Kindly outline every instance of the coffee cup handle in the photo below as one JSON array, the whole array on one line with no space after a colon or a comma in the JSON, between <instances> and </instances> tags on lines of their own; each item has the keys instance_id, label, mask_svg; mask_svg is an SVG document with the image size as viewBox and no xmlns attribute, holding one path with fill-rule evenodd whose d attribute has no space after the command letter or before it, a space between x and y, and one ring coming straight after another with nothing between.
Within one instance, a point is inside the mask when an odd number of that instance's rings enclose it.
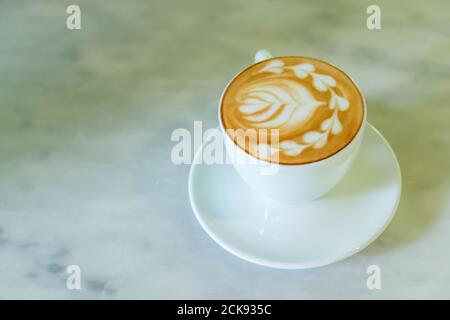
<instances>
[{"instance_id":1,"label":"coffee cup handle","mask_svg":"<svg viewBox=\"0 0 450 320\"><path fill-rule=\"evenodd\" d=\"M258 50L255 55L254 62L257 63L261 61L266 60L272 57L272 55L269 51L265 49L260 49L262 50Z\"/></svg>"}]
</instances>

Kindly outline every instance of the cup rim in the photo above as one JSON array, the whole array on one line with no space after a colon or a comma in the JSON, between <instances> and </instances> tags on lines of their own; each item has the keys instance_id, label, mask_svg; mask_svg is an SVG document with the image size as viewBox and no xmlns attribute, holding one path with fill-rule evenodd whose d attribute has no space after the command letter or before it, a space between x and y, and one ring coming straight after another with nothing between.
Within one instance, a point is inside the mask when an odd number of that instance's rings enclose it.
<instances>
[{"instance_id":1,"label":"cup rim","mask_svg":"<svg viewBox=\"0 0 450 320\"><path fill-rule=\"evenodd\" d=\"M233 143L236 147L255 160L271 165L288 166L304 166L316 164L332 159L340 154L350 146L363 131L367 117L367 110L366 101L363 93L359 86L356 82L349 74L333 64L317 58L307 56L293 55L282 55L280 56L273 56L267 59L262 60L256 63L253 63L247 66L233 76L232 78L227 84L223 90L219 100L218 113L219 125L223 135ZM346 144L336 151L323 158L317 160L301 163L282 163L258 158L250 153L232 140L224 127L222 111L223 99L229 87L233 81L250 68L267 61L280 58L303 58L313 60L326 64L336 69L345 75L353 84L359 93L363 104L363 117L358 129L354 135Z\"/></svg>"}]
</instances>

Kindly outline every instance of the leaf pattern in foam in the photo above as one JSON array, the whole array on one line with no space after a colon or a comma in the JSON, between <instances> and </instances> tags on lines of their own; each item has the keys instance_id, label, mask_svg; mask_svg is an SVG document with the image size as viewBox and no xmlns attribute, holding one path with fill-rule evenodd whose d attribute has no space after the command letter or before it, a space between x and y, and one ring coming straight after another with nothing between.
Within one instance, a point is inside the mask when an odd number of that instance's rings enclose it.
<instances>
[{"instance_id":1,"label":"leaf pattern in foam","mask_svg":"<svg viewBox=\"0 0 450 320\"><path fill-rule=\"evenodd\" d=\"M324 103L314 99L313 95L303 86L291 81L278 79L276 85L267 83L252 85L247 93L247 98L239 108L242 113L246 114L245 118L257 127L277 127L282 128L297 125L311 116L316 108ZM332 117L321 122L320 131L310 131L303 134L303 144L290 140L282 141L279 148L274 148L266 144L257 145L258 153L263 158L270 158L274 152L280 151L289 156L297 156L306 148L311 146L316 149L321 148L326 144L330 133L334 135L339 134L343 128L338 116L338 111L346 111L350 105L349 101L344 97L337 94L333 89L337 85L335 80L332 76L316 73L314 65L308 63L304 63L292 66L285 66L281 60L272 60L257 72L266 72L281 74L285 68L292 70L295 76L302 79L311 76L313 87L318 91L331 93L328 103L328 108L335 111Z\"/></svg>"},{"instance_id":2,"label":"leaf pattern in foam","mask_svg":"<svg viewBox=\"0 0 450 320\"><path fill-rule=\"evenodd\" d=\"M315 71L315 67L312 64L308 63L303 63L301 64L289 67L286 67L292 70L296 76L303 79L307 77L310 73Z\"/></svg>"},{"instance_id":3,"label":"leaf pattern in foam","mask_svg":"<svg viewBox=\"0 0 450 320\"><path fill-rule=\"evenodd\" d=\"M267 85L266 85L262 87L260 86L250 90L250 93L255 97L261 100L262 101L271 103L275 103L283 101L289 101L291 100L291 96L286 92L275 86Z\"/></svg>"},{"instance_id":4,"label":"leaf pattern in foam","mask_svg":"<svg viewBox=\"0 0 450 320\"><path fill-rule=\"evenodd\" d=\"M280 60L273 60L269 62L260 70L259 69L259 73L265 72L269 72L279 74L283 72L284 64L284 62Z\"/></svg>"},{"instance_id":5,"label":"leaf pattern in foam","mask_svg":"<svg viewBox=\"0 0 450 320\"><path fill-rule=\"evenodd\" d=\"M248 114L252 114L256 112L260 111L268 107L270 103L255 99L248 99L244 101L246 104L240 106L239 109L242 113Z\"/></svg>"},{"instance_id":6,"label":"leaf pattern in foam","mask_svg":"<svg viewBox=\"0 0 450 320\"><path fill-rule=\"evenodd\" d=\"M315 88L319 91L323 92L328 90L329 87L334 87L336 86L336 82L334 78L330 76L321 74L313 73L312 74L313 80L313 84Z\"/></svg>"},{"instance_id":7,"label":"leaf pattern in foam","mask_svg":"<svg viewBox=\"0 0 450 320\"><path fill-rule=\"evenodd\" d=\"M330 118L326 119L321 123L321 130L324 131L328 130L331 125L332 121L332 119Z\"/></svg>"},{"instance_id":8,"label":"leaf pattern in foam","mask_svg":"<svg viewBox=\"0 0 450 320\"><path fill-rule=\"evenodd\" d=\"M252 86L248 93L252 97L256 100L246 100L246 106L240 106L241 112L246 113L245 117L248 121L253 122L255 126L262 128L269 128L274 127L285 128L297 125L312 115L316 108L324 103L315 99L312 94L303 86L295 81L283 79L278 79L276 84L263 82ZM260 114L252 115L245 111L253 110L262 111L262 106L267 106L271 105L269 108ZM257 103L258 107L253 108L249 107L251 102Z\"/></svg>"},{"instance_id":9,"label":"leaf pattern in foam","mask_svg":"<svg viewBox=\"0 0 450 320\"><path fill-rule=\"evenodd\" d=\"M349 102L346 98L336 95L336 100L340 111L346 111L349 107Z\"/></svg>"},{"instance_id":10,"label":"leaf pattern in foam","mask_svg":"<svg viewBox=\"0 0 450 320\"><path fill-rule=\"evenodd\" d=\"M261 128L272 128L276 127L279 128L283 128L285 124L289 119L291 115L297 107L293 104L279 104L277 105L281 110L281 112L279 113L274 117L272 119L268 118L263 121L255 122L252 124L256 127Z\"/></svg>"},{"instance_id":11,"label":"leaf pattern in foam","mask_svg":"<svg viewBox=\"0 0 450 320\"><path fill-rule=\"evenodd\" d=\"M317 142L315 142L313 146L315 149L319 149L323 147L327 143L328 137L325 133L321 138L319 138Z\"/></svg>"},{"instance_id":12,"label":"leaf pattern in foam","mask_svg":"<svg viewBox=\"0 0 450 320\"><path fill-rule=\"evenodd\" d=\"M250 115L246 117L246 119L251 121L254 122L264 121L268 119L273 116L274 112L275 114L281 106L281 103L276 103L274 104L273 104L264 112L260 114L254 115Z\"/></svg>"},{"instance_id":13,"label":"leaf pattern in foam","mask_svg":"<svg viewBox=\"0 0 450 320\"><path fill-rule=\"evenodd\" d=\"M322 137L322 133L315 131L311 131L306 133L303 135L303 141L308 144L311 144L316 142Z\"/></svg>"},{"instance_id":14,"label":"leaf pattern in foam","mask_svg":"<svg viewBox=\"0 0 450 320\"><path fill-rule=\"evenodd\" d=\"M337 135L335 134L339 134L342 130L342 125L339 120L337 116L334 120L332 130L331 129L332 134Z\"/></svg>"},{"instance_id":15,"label":"leaf pattern in foam","mask_svg":"<svg viewBox=\"0 0 450 320\"><path fill-rule=\"evenodd\" d=\"M298 144L295 141L287 140L280 143L280 148L284 151L282 152L288 156L296 156L300 154L307 146Z\"/></svg>"},{"instance_id":16,"label":"leaf pattern in foam","mask_svg":"<svg viewBox=\"0 0 450 320\"><path fill-rule=\"evenodd\" d=\"M331 110L334 110L336 107L336 97L335 99L336 95L333 93L332 92L328 105Z\"/></svg>"}]
</instances>

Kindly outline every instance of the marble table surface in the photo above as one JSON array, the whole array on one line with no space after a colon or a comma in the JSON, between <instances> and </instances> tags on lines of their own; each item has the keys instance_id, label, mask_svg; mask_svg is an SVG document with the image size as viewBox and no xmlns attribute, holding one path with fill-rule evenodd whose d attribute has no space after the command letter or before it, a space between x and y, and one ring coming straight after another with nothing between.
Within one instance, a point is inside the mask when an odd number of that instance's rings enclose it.
<instances>
[{"instance_id":1,"label":"marble table surface","mask_svg":"<svg viewBox=\"0 0 450 320\"><path fill-rule=\"evenodd\" d=\"M67 1L5 0L0 6L0 298L125 299L203 298L348 299L450 298L450 6L449 1L377 1L382 11L382 30L370 31L366 28L366 8L372 1L156 1L133 0L127 1L76 1L82 9L82 30L68 30L65 26ZM266 47L276 54L299 54L318 57L333 62L349 72L359 83L368 101L368 120L383 133L397 153L403 173L403 193L398 211L392 223L379 239L361 253L335 264L315 269L291 271L271 269L247 263L227 253L209 238L194 218L187 194L188 165L174 165L170 158L172 131L178 127L192 130L194 120L202 120L205 128L217 126L216 105L223 87L235 73L251 62L254 51ZM368 290L366 268L374 263L382 269L382 290ZM68 290L66 267L77 264L81 269L82 290Z\"/></svg>"}]
</instances>

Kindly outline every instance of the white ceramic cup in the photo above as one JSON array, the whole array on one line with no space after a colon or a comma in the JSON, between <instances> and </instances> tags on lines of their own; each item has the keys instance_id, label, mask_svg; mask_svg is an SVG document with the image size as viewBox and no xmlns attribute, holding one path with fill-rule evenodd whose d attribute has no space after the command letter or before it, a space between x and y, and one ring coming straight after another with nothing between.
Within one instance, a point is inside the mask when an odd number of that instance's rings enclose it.
<instances>
[{"instance_id":1,"label":"white ceramic cup","mask_svg":"<svg viewBox=\"0 0 450 320\"><path fill-rule=\"evenodd\" d=\"M332 189L345 175L349 170L358 152L362 140L365 127L367 110L365 101L363 96L364 108L364 118L359 130L351 142L341 150L329 157L315 162L303 164L275 164L255 158L240 148L236 144L226 132L222 122L221 111L222 99L229 85L234 80L232 79L224 90L219 103L219 117L220 129L223 135L227 152L231 159L243 159L246 161L233 161L233 166L244 181L255 191L272 199L287 203L303 203L320 197ZM255 56L255 63L272 57L267 50L259 50Z\"/></svg>"}]
</instances>

